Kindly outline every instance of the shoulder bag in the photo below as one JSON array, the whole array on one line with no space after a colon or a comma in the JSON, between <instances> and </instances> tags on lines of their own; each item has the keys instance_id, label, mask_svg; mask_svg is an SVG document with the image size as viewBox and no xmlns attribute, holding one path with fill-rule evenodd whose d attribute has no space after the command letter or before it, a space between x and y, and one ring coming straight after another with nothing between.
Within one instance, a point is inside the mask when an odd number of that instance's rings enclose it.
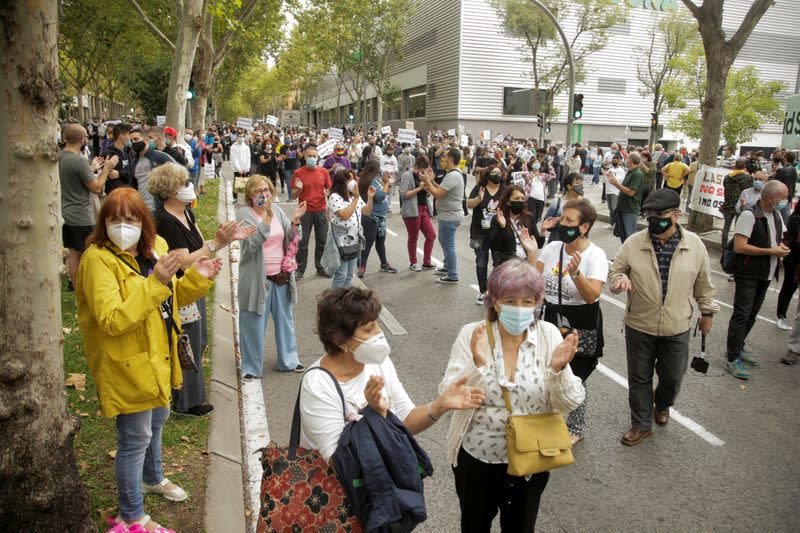
<instances>
[{"instance_id":1,"label":"shoulder bag","mask_svg":"<svg viewBox=\"0 0 800 533\"><path fill-rule=\"evenodd\" d=\"M558 412L540 414L512 415L512 407L508 390L501 386L504 402L509 415L506 425L506 441L508 460L507 474L514 476L526 476L547 471L574 463L574 457L572 453L572 444L563 415ZM490 348L494 358L495 350L495 343L492 325L486 320L486 327ZM543 343L541 336L537 345L537 357Z\"/></svg>"},{"instance_id":2,"label":"shoulder bag","mask_svg":"<svg viewBox=\"0 0 800 533\"><path fill-rule=\"evenodd\" d=\"M258 519L257 533L293 533L299 531L323 531L331 533L360 533L362 528L345 494L342 486L333 468L316 450L299 447L301 423L300 404L300 389L298 391L291 428L289 447L279 447L273 441L267 447L260 450L263 473L260 493L261 507ZM346 418L345 403L342 391L334 376L326 368L312 367L307 370L303 377L310 372L316 370L325 372L333 380L342 403L342 417Z\"/></svg>"}]
</instances>

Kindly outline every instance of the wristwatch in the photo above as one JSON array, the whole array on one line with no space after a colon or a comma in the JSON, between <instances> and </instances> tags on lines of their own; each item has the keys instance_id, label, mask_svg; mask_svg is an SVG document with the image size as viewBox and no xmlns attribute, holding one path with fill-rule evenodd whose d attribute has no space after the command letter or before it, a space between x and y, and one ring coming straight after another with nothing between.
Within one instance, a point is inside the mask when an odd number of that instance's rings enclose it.
<instances>
[{"instance_id":1,"label":"wristwatch","mask_svg":"<svg viewBox=\"0 0 800 533\"><path fill-rule=\"evenodd\" d=\"M210 253L214 253L217 251L217 247L215 246L213 241L210 240L206 242L206 244Z\"/></svg>"},{"instance_id":2,"label":"wristwatch","mask_svg":"<svg viewBox=\"0 0 800 533\"><path fill-rule=\"evenodd\" d=\"M576 270L576 272L570 276L573 277L571 278L575 279L581 276L582 274L580 270Z\"/></svg>"}]
</instances>

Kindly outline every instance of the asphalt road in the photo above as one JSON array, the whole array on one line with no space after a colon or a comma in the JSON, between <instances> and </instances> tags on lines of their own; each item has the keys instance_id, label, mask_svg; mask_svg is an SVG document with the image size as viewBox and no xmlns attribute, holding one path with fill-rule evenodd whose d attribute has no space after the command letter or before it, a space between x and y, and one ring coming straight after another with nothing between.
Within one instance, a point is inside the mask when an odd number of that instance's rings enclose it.
<instances>
[{"instance_id":1,"label":"asphalt road","mask_svg":"<svg viewBox=\"0 0 800 533\"><path fill-rule=\"evenodd\" d=\"M724 346L734 287L722 273L712 276L722 306L707 344L711 366L706 376L689 370L675 408L685 417L683 426L674 417L666 428L654 427L654 436L633 449L620 444L619 438L629 428L624 337L622 330L624 295L614 296L606 289L603 304L606 345L602 365L589 379L588 431L585 440L575 447L576 464L553 472L540 506L538 531L796 531L800 522L800 463L796 458L800 428L797 420L800 367L787 367L778 362L786 348L788 333L775 328L777 292L770 291L748 344L762 363L748 382L738 381L724 372ZM416 273L407 268L405 229L396 204L390 217L387 253L398 274L379 273L377 254L371 255L363 284L377 292L383 305L408 333L395 336L385 327L398 373L412 399L420 405L433 399L447 363L452 343L463 324L484 318L482 308L474 303L477 295L474 254L468 245L468 219L458 228L458 257L461 282L456 287L437 284L431 271ZM445 444L449 415L417 437L434 462L435 474L425 482L428 519L417 531L458 532L459 511L450 468L445 459ZM281 444L288 443L289 427L300 376L267 371L262 381L271 439ZM324 354L314 330L316 296L331 285L329 280L313 276L313 265L299 284L300 300L294 311L301 361L307 366ZM599 222L591 232L591 239L612 258L621 245ZM271 324L265 352L265 370L274 367L275 349ZM691 351L700 352L700 338L692 340ZM790 310L789 320L794 319L796 299ZM712 268L718 264L717 253L712 253ZM437 243L433 257L443 258Z\"/></svg>"}]
</instances>

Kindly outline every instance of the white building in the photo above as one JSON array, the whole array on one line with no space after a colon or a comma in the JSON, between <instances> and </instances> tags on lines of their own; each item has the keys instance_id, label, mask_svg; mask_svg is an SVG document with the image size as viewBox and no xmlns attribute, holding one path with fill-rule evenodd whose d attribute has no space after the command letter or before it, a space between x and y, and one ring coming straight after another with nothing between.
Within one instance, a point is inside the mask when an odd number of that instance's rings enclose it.
<instances>
[{"instance_id":1,"label":"white building","mask_svg":"<svg viewBox=\"0 0 800 533\"><path fill-rule=\"evenodd\" d=\"M538 138L535 110L526 109L527 91L532 85L529 62L524 61L520 41L505 34L501 21L487 0L422 0L409 26L403 61L392 68L392 83L401 90L400 103L384 109L383 121L396 129L411 120L418 131L457 129L459 125L476 140L483 130L521 137ZM690 21L691 17L679 0L622 0L638 6L631 8L628 21L614 28L606 48L590 56L587 79L576 87L576 92L584 95L583 117L575 123L574 136L575 141L606 146L615 140L646 145L651 119L652 97L638 94L642 87L636 76L637 47L649 46L652 27L665 12L652 8L653 4L677 5ZM789 29L800 26L800 0L781 0L770 8L754 30L736 61L734 68L752 64L758 67L765 80L782 80L788 89L779 95L781 99L798 91L798 63L800 59L800 43ZM324 86L311 105L313 123L323 126L345 121L355 106L344 91L338 99L341 108L337 114L336 82L331 79ZM724 27L731 36L745 16L751 3L747 0L729 0L725 3ZM555 97L555 105L562 113L552 121L552 130L545 139L560 140L566 138L567 91ZM781 124L766 125L747 146L770 148L780 144ZM664 130L660 139L673 145L679 142L693 143L679 132ZM374 91L368 91L368 120L376 121ZM564 29L568 37L574 32L574 21L567 19ZM670 113L662 113L660 124L669 123Z\"/></svg>"}]
</instances>

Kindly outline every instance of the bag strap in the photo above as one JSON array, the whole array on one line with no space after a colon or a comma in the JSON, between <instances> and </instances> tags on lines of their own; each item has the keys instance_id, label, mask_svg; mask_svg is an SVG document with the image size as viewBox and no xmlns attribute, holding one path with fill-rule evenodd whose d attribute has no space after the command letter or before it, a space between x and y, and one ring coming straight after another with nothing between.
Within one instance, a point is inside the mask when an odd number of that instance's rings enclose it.
<instances>
[{"instance_id":1,"label":"bag strap","mask_svg":"<svg viewBox=\"0 0 800 533\"><path fill-rule=\"evenodd\" d=\"M298 392L293 415L290 436L288 454L290 460L296 459L296 454L300 439L301 420L300 405L300 399L302 388L302 383L308 373L314 370L319 370L325 372L332 380L342 403L342 417L346 422L346 408L344 396L340 386L333 374L328 370L320 366L312 367L306 370L301 379L300 385Z\"/></svg>"},{"instance_id":2,"label":"bag strap","mask_svg":"<svg viewBox=\"0 0 800 533\"><path fill-rule=\"evenodd\" d=\"M564 261L564 254L565 244L562 243L560 250L559 266L558 287L558 311L559 317L563 317L562 310L562 284L564 269L565 268Z\"/></svg>"},{"instance_id":3,"label":"bag strap","mask_svg":"<svg viewBox=\"0 0 800 533\"><path fill-rule=\"evenodd\" d=\"M487 320L485 321L488 340L493 359L494 358L495 352L495 341L493 329L492 324ZM500 385L505 406L509 414L512 412L512 408L509 394L507 388Z\"/></svg>"}]
</instances>

